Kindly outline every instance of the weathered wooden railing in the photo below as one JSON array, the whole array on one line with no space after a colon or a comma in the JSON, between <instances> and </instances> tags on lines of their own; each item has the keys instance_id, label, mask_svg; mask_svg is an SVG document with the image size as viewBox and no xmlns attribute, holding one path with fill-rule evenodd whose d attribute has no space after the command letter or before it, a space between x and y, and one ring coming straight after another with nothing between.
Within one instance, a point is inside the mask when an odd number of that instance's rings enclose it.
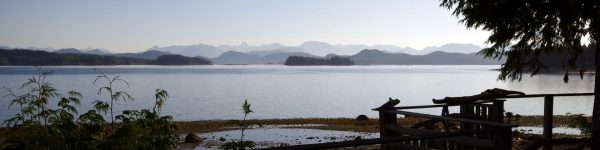
<instances>
[{"instance_id":1,"label":"weathered wooden railing","mask_svg":"<svg viewBox=\"0 0 600 150\"><path fill-rule=\"evenodd\" d=\"M558 144L561 142L551 142L553 138L552 139L553 117L553 113L554 97L578 96L594 96L594 93L561 93L559 94L541 94L519 95L509 96L497 97L500 98L506 99L521 98L530 98L543 97L544 99L544 108L543 125L542 140L540 145L543 145L543 149L546 150L551 150L553 144ZM532 149L536 149L535 147Z\"/></svg>"},{"instance_id":2,"label":"weathered wooden railing","mask_svg":"<svg viewBox=\"0 0 600 150\"><path fill-rule=\"evenodd\" d=\"M444 104L411 106L395 107L399 102L399 100L391 100L380 107L372 110L379 111L380 131L380 138L338 142L296 145L284 147L270 148L265 149L286 149L293 150L316 149L327 149L360 146L377 144L381 144L383 149L424 149L461 150L465 149L470 150L488 149L499 150L508 150L512 149L512 129L516 125L504 124L504 113L503 109L505 100L499 99L527 98L544 97L544 111L543 132L541 145L547 150L551 149L552 145L557 143L552 143L552 127L553 107L554 97L569 96L593 96L595 93L564 93L562 94L543 94L517 95L496 97L490 100L483 100L475 102L459 104ZM411 116L430 119L427 121L418 123L409 127L401 127L398 123L398 115ZM441 116L404 111L410 109L421 109L424 108L442 108L442 114ZM460 113L456 114L449 114L448 107L453 107L456 106L460 107ZM460 127L453 127L451 123L458 123ZM439 128L441 122L442 129Z\"/></svg>"},{"instance_id":3,"label":"weathered wooden railing","mask_svg":"<svg viewBox=\"0 0 600 150\"><path fill-rule=\"evenodd\" d=\"M512 128L516 126L503 123L503 106L504 100L491 100L460 104L446 104L399 107L393 107L400 102L397 100L390 100L381 107L373 110L379 111L380 127L380 137L383 139L406 136L412 136L429 135L446 133L480 131L488 131L469 134L462 134L451 137L434 139L420 139L389 144L382 144L382 149L448 149L452 150L457 149L481 149L510 150L512 147ZM423 118L430 120L408 127L403 127L398 124L397 115L402 115ZM409 109L420 109L423 108L442 108L442 116L403 111ZM448 107L460 106L460 114L448 114ZM454 123L458 123L460 127L449 127ZM442 124L442 129L438 128Z\"/></svg>"},{"instance_id":4,"label":"weathered wooden railing","mask_svg":"<svg viewBox=\"0 0 600 150\"><path fill-rule=\"evenodd\" d=\"M552 145L568 143L572 139L563 139L557 140L552 138L553 111L554 97L587 96L593 96L595 93L561 93L559 94L541 94L519 95L500 96L490 100L479 101L475 103L461 104L430 105L395 107L388 107L384 109L377 109L380 113L380 127L387 127L382 124L392 124L392 122L396 121L395 114L399 114L411 116L418 116L432 119L457 121L460 122L460 130L468 130L489 127L497 128L501 132L502 125L496 124L491 126L488 122L503 123L503 115L504 100L498 100L502 99L535 98L544 98L544 106L543 125L542 140L536 143L544 148L544 150L548 150L552 149ZM460 106L460 111L459 115L447 115L450 117L437 116L404 111L400 110L443 107L447 112L447 107L452 106ZM504 145L499 143L508 142L508 140L504 141L498 139L496 135L491 138L484 136L474 135L475 138L483 137L483 139L491 139L495 142L493 149L505 149L505 146L511 146L512 142ZM474 147L464 146L467 145L472 145L467 142L463 142L460 140L449 140L457 143L446 143L447 149L452 149L452 147L459 149L471 149ZM385 129L380 128L381 138L397 136L397 133L389 132L389 128ZM487 142L477 142L483 150L488 144L479 144ZM536 149L538 148L534 146L527 148ZM461 147L457 147L454 145L461 145ZM482 123L481 121L484 121L488 123ZM491 105L485 103L491 103Z\"/></svg>"}]
</instances>

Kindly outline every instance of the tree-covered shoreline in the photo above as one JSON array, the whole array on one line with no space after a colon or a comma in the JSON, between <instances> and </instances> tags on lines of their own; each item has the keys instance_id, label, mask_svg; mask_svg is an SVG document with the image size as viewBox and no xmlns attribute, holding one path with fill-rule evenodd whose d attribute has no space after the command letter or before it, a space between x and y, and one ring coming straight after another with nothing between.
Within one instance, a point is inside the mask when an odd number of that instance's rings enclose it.
<instances>
[{"instance_id":1,"label":"tree-covered shoreline","mask_svg":"<svg viewBox=\"0 0 600 150\"><path fill-rule=\"evenodd\" d=\"M79 54L65 54L42 51L29 50L25 49L16 49L10 50L4 49L0 49L0 66L51 66L74 65L92 65L90 66L99 65L209 65L213 63L211 61L203 58L180 56L182 55L163 55L154 60L149 60L145 59L124 57L105 55Z\"/></svg>"},{"instance_id":2,"label":"tree-covered shoreline","mask_svg":"<svg viewBox=\"0 0 600 150\"><path fill-rule=\"evenodd\" d=\"M354 62L347 57L335 56L334 56L330 58L321 58L311 57L295 56L291 56L289 57L288 57L284 64L290 66L303 66L320 65L341 66L345 66L354 65Z\"/></svg>"}]
</instances>

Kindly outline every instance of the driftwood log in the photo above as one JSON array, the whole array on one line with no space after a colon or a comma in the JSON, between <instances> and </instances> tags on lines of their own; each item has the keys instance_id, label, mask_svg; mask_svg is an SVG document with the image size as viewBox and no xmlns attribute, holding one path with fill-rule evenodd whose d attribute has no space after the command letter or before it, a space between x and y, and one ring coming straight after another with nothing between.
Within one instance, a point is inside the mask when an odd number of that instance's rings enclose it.
<instances>
[{"instance_id":1,"label":"driftwood log","mask_svg":"<svg viewBox=\"0 0 600 150\"><path fill-rule=\"evenodd\" d=\"M488 100L511 95L525 95L525 93L517 91L513 91L496 88L492 89L489 89L484 91L479 94L471 96L453 97L446 97L442 99L434 99L432 100L434 104L458 104L475 102L481 100Z\"/></svg>"}]
</instances>

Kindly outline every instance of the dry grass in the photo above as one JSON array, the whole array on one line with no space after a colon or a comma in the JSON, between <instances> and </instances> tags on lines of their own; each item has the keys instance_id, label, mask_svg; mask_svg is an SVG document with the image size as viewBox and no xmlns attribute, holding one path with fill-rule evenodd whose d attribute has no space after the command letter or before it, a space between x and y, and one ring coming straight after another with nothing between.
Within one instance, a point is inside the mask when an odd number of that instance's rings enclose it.
<instances>
[{"instance_id":1,"label":"dry grass","mask_svg":"<svg viewBox=\"0 0 600 150\"><path fill-rule=\"evenodd\" d=\"M521 116L517 118L515 118L511 123L516 124L520 126L542 126L543 122L543 116ZM553 126L558 127L564 127L568 126L573 123L570 121L574 118L572 116L560 115L555 115L553 118ZM591 116L587 116L586 118L591 122Z\"/></svg>"}]
</instances>

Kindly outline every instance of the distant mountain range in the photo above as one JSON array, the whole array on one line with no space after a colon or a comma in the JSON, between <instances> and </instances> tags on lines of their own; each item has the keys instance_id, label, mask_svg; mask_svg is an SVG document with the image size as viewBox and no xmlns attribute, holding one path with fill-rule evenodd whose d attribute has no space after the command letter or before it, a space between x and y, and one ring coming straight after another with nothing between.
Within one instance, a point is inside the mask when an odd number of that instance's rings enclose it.
<instances>
[{"instance_id":1,"label":"distant mountain range","mask_svg":"<svg viewBox=\"0 0 600 150\"><path fill-rule=\"evenodd\" d=\"M31 64L44 65L44 62L62 64L76 64L83 65L90 64L94 65L109 64L176 64L180 63L187 64L282 64L291 56L307 57L311 58L326 59L338 56L350 59L355 65L496 65L504 63L505 60L493 60L485 59L476 53L480 47L470 44L448 44L438 47L429 47L422 50L417 50L410 48L400 48L393 46L380 45L376 46L365 46L355 45L335 46L320 42L307 42L297 47L287 47L277 43L273 44L254 46L243 44L236 46L220 46L216 47L207 45L184 46L154 47L156 49L166 50L168 51L150 50L138 53L113 53L104 49L95 49L89 48L80 50L72 48L57 49L47 48L40 50L38 47L31 50L27 49L19 49L23 51L13 51L8 47L4 46L0 46L0 50L4 49L0 55L0 62L4 65L19 64L24 65ZM556 68L569 61L570 54L563 54L557 53L541 57L540 59L544 64L550 68ZM341 53L329 53L325 55L318 55L308 52L303 48L309 48L317 51L320 47L340 50L342 49L366 47L379 47L383 49L363 49L353 54ZM211 49L216 52L223 48L237 48L245 50L243 51L231 50L220 53L213 53L211 58L195 55L192 57L186 56L186 57L175 56L183 53L192 52L196 54L201 54L195 51L206 48ZM588 45L582 54L578 55L579 59L575 62L578 66L593 66L593 56L595 56L593 49ZM169 56L158 59L159 57L167 55L176 55L174 56ZM268 50L255 50L257 49L270 49ZM29 56L35 56L35 58L29 58ZM160 60L163 62L158 62L154 60Z\"/></svg>"},{"instance_id":2,"label":"distant mountain range","mask_svg":"<svg viewBox=\"0 0 600 150\"><path fill-rule=\"evenodd\" d=\"M228 51L248 52L252 52L255 54L264 56L271 52L303 52L319 56L326 56L327 54L350 55L355 54L364 49L377 49L388 52L395 53L402 53L414 55L423 55L431 53L435 51L440 51L454 53L462 53L467 54L477 52L483 48L472 44L462 44L452 43L440 46L427 47L426 49L419 50L409 47L401 47L393 45L333 45L325 42L313 41L307 41L300 45L291 47L276 43L254 46L243 43L239 45L228 45L214 46L202 44L183 46L175 46L161 47L155 46L146 50L155 50L188 56L201 56L209 58L215 58Z\"/></svg>"},{"instance_id":3,"label":"distant mountain range","mask_svg":"<svg viewBox=\"0 0 600 150\"><path fill-rule=\"evenodd\" d=\"M288 57L293 56L317 57L317 56L302 52L279 52L264 54L265 55L256 54L256 51L245 53L234 51L228 51L217 57L212 59L215 64L283 64Z\"/></svg>"},{"instance_id":4,"label":"distant mountain range","mask_svg":"<svg viewBox=\"0 0 600 150\"><path fill-rule=\"evenodd\" d=\"M37 48L33 48L33 50L40 50L63 54L84 54L121 57L149 60L154 60L163 55L180 55L212 60L213 64L283 64L289 56L296 56L320 58L330 58L334 56L340 56L349 57L355 64L362 65L392 64L399 65L438 64L501 64L501 62L483 59L482 56L475 55L481 48L472 44L448 44L438 47L428 47L422 50L418 50L408 47L403 48L391 45L376 45L372 46L362 45L332 45L324 42L308 41L296 47L290 47L277 43L256 46L252 46L245 43L239 45L229 46L225 45L219 46L214 46L201 44L186 46L153 47L144 52L134 53L113 53L104 49L95 49L89 48L81 50L73 48L54 49L48 48L43 49ZM222 52L222 49L233 49Z\"/></svg>"},{"instance_id":5,"label":"distant mountain range","mask_svg":"<svg viewBox=\"0 0 600 150\"><path fill-rule=\"evenodd\" d=\"M249 52L245 53L236 51L229 51L224 53L220 56L212 59L215 64L283 64L288 57L293 56L297 56L319 58L330 58L337 56L347 57L355 63L353 64L362 65L487 65L502 64L503 61L489 60L473 53L469 54L457 53L451 53L438 51L423 55L413 55L402 53L395 53L373 49L365 49L353 55L345 55L329 54L324 57L322 57L302 52L277 52L268 54L263 56L259 55L254 52Z\"/></svg>"},{"instance_id":6,"label":"distant mountain range","mask_svg":"<svg viewBox=\"0 0 600 150\"><path fill-rule=\"evenodd\" d=\"M222 54L224 50L221 50L213 46L209 45L201 44L196 44L198 45L180 46L175 46L161 47L155 46L151 48L147 49L149 50L153 50L166 52L176 54L178 54L191 57L200 56L210 58L216 57Z\"/></svg>"},{"instance_id":7,"label":"distant mountain range","mask_svg":"<svg viewBox=\"0 0 600 150\"><path fill-rule=\"evenodd\" d=\"M435 46L429 47L419 50L409 47L403 47L392 45L364 45L360 44L348 45L335 45L324 42L316 41L308 41L296 46L288 46L278 43L259 45L250 45L246 43L242 43L238 45L224 45L216 46L204 44L189 45L171 46L162 47L154 46L142 51L160 51L169 54L177 54L192 57L200 56L208 58L214 58L218 57L224 53L230 51L234 51L256 55L263 56L274 53L289 52L302 52L318 56L326 56L327 54L348 55L353 55L365 49L377 49L389 53L401 53L413 55L423 55L438 51L453 53L461 53L468 54L477 52L483 48L472 44L463 44L451 43L440 46ZM83 49L65 48L61 49L47 48L28 47L20 49L41 50L51 52L77 54L87 54L104 55L115 54L107 49L89 48ZM135 53L123 53L120 55L129 55ZM0 48L9 49L9 47L4 46L0 46Z\"/></svg>"},{"instance_id":8,"label":"distant mountain range","mask_svg":"<svg viewBox=\"0 0 600 150\"><path fill-rule=\"evenodd\" d=\"M501 64L505 61L501 61L485 59L484 60L483 56L476 55L475 53L468 54L458 53L450 53L441 51L437 51L424 55L411 55L403 53L387 53L383 51L377 50L363 50L356 54L348 57L358 65L370 65L374 64L387 65L486 65Z\"/></svg>"}]
</instances>

